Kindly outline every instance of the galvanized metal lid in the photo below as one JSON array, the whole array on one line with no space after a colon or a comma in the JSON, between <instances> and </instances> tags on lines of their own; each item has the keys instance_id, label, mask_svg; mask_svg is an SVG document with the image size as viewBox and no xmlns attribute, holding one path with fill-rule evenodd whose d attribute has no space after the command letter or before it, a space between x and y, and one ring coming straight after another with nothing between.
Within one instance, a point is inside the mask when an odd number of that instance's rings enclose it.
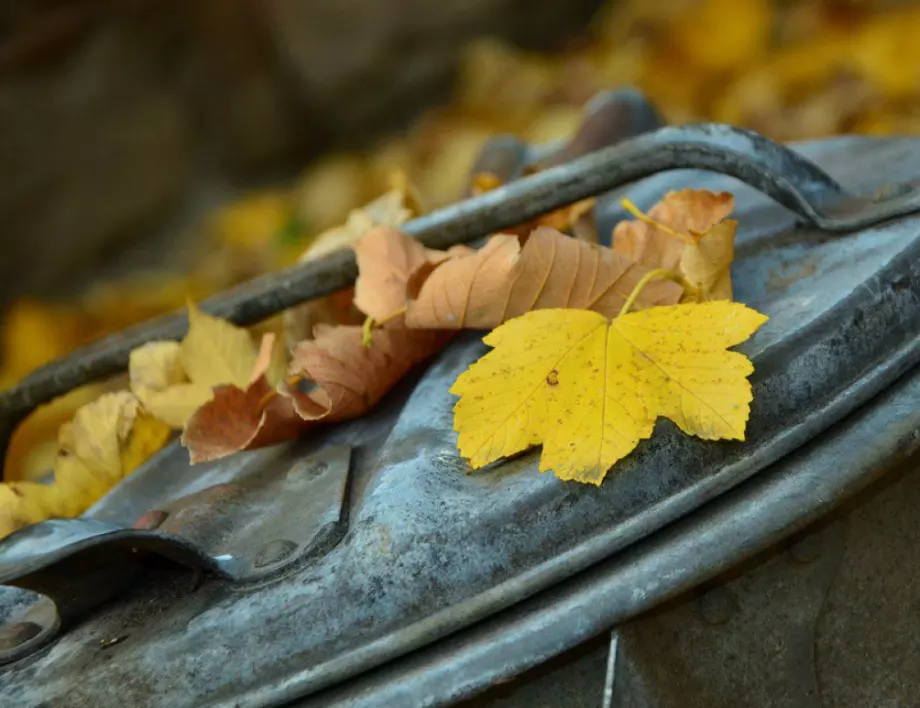
<instances>
[{"instance_id":1,"label":"galvanized metal lid","mask_svg":"<svg viewBox=\"0 0 920 708\"><path fill-rule=\"evenodd\" d=\"M600 562L609 563L683 517L705 516L704 505L761 476L885 391L920 359L920 216L913 186L879 188L920 178L920 139L842 138L797 146L794 154L748 133L711 127L666 129L542 173L459 207L454 220L477 214L480 234L491 230L497 204L545 198L555 178L568 199L651 174L608 198L608 219L617 218L617 194L647 206L669 189L696 187L733 192L740 226L733 278L737 298L772 318L742 349L754 362L754 399L746 443L710 443L688 438L667 421L598 488L567 483L537 472L537 453L526 454L472 475L456 452L449 388L455 377L485 350L475 332L462 337L364 419L320 430L299 441L190 469L185 451L174 445L150 460L79 520L38 525L0 543L0 579L54 600L63 627L55 640L6 667L0 682L0 701L18 705L275 705L306 697L350 679L474 625L542 593L562 592ZM498 629L480 642L466 643L454 660L469 671L438 693L436 664L413 663L420 704L458 697L489 673L470 657L495 655L503 635ZM673 591L667 563L656 565L661 577L623 576L619 597L635 612ZM686 560L696 554L718 565L719 546L697 547L685 540L670 560L683 586L708 572ZM589 613L571 613L565 627L547 622L545 646L562 646L599 630ZM150 556L165 555L208 572L194 589L186 573L147 565ZM341 700L371 703L400 695L391 679L389 694L355 693ZM726 547L757 549L765 531L753 523L750 538ZM733 178L699 171L658 171L692 164L729 173ZM505 635L517 653L528 653L511 630ZM605 169L620 171L612 183L595 177ZM316 695L317 705L333 705L334 694ZM854 469L868 476L871 465L862 459ZM129 528L146 512L145 529ZM473 238L477 227L456 228ZM746 526L732 526L736 542Z\"/></svg>"}]
</instances>

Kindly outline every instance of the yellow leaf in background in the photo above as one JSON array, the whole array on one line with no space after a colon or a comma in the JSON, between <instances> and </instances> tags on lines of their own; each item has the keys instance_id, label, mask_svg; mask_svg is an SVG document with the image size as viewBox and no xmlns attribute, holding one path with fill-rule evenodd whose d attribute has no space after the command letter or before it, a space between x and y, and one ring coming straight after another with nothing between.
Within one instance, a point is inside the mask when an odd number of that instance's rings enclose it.
<instances>
[{"instance_id":1,"label":"yellow leaf in background","mask_svg":"<svg viewBox=\"0 0 920 708\"><path fill-rule=\"evenodd\" d=\"M212 386L189 382L181 361L181 345L177 342L163 341L149 343L131 352L129 363L130 389L149 412L173 428L181 429L191 414L212 397Z\"/></svg>"},{"instance_id":2,"label":"yellow leaf in background","mask_svg":"<svg viewBox=\"0 0 920 708\"><path fill-rule=\"evenodd\" d=\"M137 399L129 391L105 394L95 401L80 408L71 422L61 426L59 437L59 452L54 463L54 478L49 483L15 482L0 484L0 537L28 524L52 518L74 517L84 512L119 481L163 447L170 437L170 427L142 409Z\"/></svg>"},{"instance_id":3,"label":"yellow leaf in background","mask_svg":"<svg viewBox=\"0 0 920 708\"><path fill-rule=\"evenodd\" d=\"M248 250L268 245L273 241L278 230L282 228L289 217L291 209L291 196L285 192L270 192L252 195L227 205L213 215L211 226L219 242L227 246Z\"/></svg>"},{"instance_id":4,"label":"yellow leaf in background","mask_svg":"<svg viewBox=\"0 0 920 708\"><path fill-rule=\"evenodd\" d=\"M318 232L335 226L352 209L361 204L365 197L366 166L363 159L357 155L339 153L320 158L312 163L297 186L295 200L297 213L305 219L310 229L314 229Z\"/></svg>"},{"instance_id":5,"label":"yellow leaf in background","mask_svg":"<svg viewBox=\"0 0 920 708\"><path fill-rule=\"evenodd\" d=\"M747 378L754 370L746 356L725 350L749 338L768 318L738 303L723 301L650 308L613 319L585 310L556 309L533 311L502 324L482 340L494 349L459 376L450 391L461 397L454 409L459 451L475 469L543 442L540 472L551 470L561 479L600 484L613 464L631 452L641 439L648 438L659 415L672 419L684 432L706 439L743 439L752 393Z\"/></svg>"},{"instance_id":6,"label":"yellow leaf in background","mask_svg":"<svg viewBox=\"0 0 920 708\"><path fill-rule=\"evenodd\" d=\"M769 47L773 26L773 0L701 0L693 3L682 13L673 13L671 38L673 42L700 72L708 73L721 70L736 70L752 63L764 55Z\"/></svg>"},{"instance_id":7,"label":"yellow leaf in background","mask_svg":"<svg viewBox=\"0 0 920 708\"><path fill-rule=\"evenodd\" d=\"M219 318L208 315L189 303L189 330L180 347L180 360L188 379L195 384L210 387L223 384L232 384L242 388L246 388L256 362L256 353L248 331Z\"/></svg>"},{"instance_id":8,"label":"yellow leaf in background","mask_svg":"<svg viewBox=\"0 0 920 708\"><path fill-rule=\"evenodd\" d=\"M86 334L81 331L81 323L68 308L64 308L24 299L15 303L4 311L2 335L0 339L0 360L3 366L0 387L13 386L19 379L40 366L64 355L87 340Z\"/></svg>"}]
</instances>

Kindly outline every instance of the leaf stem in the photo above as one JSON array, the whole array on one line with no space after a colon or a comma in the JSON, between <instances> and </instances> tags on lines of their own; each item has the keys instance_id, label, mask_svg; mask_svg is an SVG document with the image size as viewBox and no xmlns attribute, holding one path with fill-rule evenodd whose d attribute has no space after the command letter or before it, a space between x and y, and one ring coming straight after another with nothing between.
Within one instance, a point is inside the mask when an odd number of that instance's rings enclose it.
<instances>
[{"instance_id":1,"label":"leaf stem","mask_svg":"<svg viewBox=\"0 0 920 708\"><path fill-rule=\"evenodd\" d=\"M372 344L372 330L385 324L396 318L405 314L407 310L407 307L402 307L378 321L372 317L368 316L362 325L362 343L365 348L370 348Z\"/></svg>"},{"instance_id":2,"label":"leaf stem","mask_svg":"<svg viewBox=\"0 0 920 708\"><path fill-rule=\"evenodd\" d=\"M279 393L277 388L274 388L262 397L259 402L256 409L258 413L262 413L269 402L276 397ZM304 377L300 375L292 375L283 382L289 387L296 386Z\"/></svg>"},{"instance_id":3,"label":"leaf stem","mask_svg":"<svg viewBox=\"0 0 920 708\"><path fill-rule=\"evenodd\" d=\"M642 290L651 280L661 278L671 280L685 288L691 290L693 289L682 277L670 270L664 268L660 268L648 272L641 278L632 291L615 319L618 319L628 313L630 309L635 303Z\"/></svg>"},{"instance_id":4,"label":"leaf stem","mask_svg":"<svg viewBox=\"0 0 920 708\"><path fill-rule=\"evenodd\" d=\"M622 198L621 203L622 207L636 218L664 232L677 238L687 244L693 245L697 245L697 241L686 234L677 231L653 219L640 210L636 205L626 198Z\"/></svg>"}]
</instances>

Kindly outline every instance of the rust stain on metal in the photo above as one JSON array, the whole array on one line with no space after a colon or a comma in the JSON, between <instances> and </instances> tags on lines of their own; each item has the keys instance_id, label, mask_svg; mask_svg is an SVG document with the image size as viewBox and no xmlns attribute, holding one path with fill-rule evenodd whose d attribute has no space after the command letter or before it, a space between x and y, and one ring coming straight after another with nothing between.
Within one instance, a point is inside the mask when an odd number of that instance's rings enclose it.
<instances>
[{"instance_id":1,"label":"rust stain on metal","mask_svg":"<svg viewBox=\"0 0 920 708\"><path fill-rule=\"evenodd\" d=\"M168 512L156 509L143 513L133 524L131 528L142 530L154 530L160 527L169 516Z\"/></svg>"},{"instance_id":2,"label":"rust stain on metal","mask_svg":"<svg viewBox=\"0 0 920 708\"><path fill-rule=\"evenodd\" d=\"M775 292L780 291L784 291L797 282L813 276L817 272L818 266L818 260L811 258L807 258L797 262L783 264L776 270L771 272L767 281L767 290Z\"/></svg>"}]
</instances>

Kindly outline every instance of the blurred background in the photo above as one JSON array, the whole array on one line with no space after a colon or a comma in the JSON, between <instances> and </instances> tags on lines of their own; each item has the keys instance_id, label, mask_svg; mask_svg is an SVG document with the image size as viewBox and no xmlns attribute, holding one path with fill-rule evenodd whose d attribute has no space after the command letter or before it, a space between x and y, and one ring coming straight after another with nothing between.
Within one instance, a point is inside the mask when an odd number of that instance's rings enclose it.
<instances>
[{"instance_id":1,"label":"blurred background","mask_svg":"<svg viewBox=\"0 0 920 708\"><path fill-rule=\"evenodd\" d=\"M30 371L81 344L297 259L317 236L407 176L426 210L456 200L463 193L473 161L487 136L508 131L535 143L569 136L579 123L583 103L598 90L632 85L646 92L670 124L712 119L752 128L787 142L842 133L911 134L920 128L920 2L889 0L495 0L92 0L0 0L0 307L0 386L9 387ZM75 392L34 414L17 432L6 461L4 479L29 479L50 469L58 425L110 383Z\"/></svg>"}]
</instances>

